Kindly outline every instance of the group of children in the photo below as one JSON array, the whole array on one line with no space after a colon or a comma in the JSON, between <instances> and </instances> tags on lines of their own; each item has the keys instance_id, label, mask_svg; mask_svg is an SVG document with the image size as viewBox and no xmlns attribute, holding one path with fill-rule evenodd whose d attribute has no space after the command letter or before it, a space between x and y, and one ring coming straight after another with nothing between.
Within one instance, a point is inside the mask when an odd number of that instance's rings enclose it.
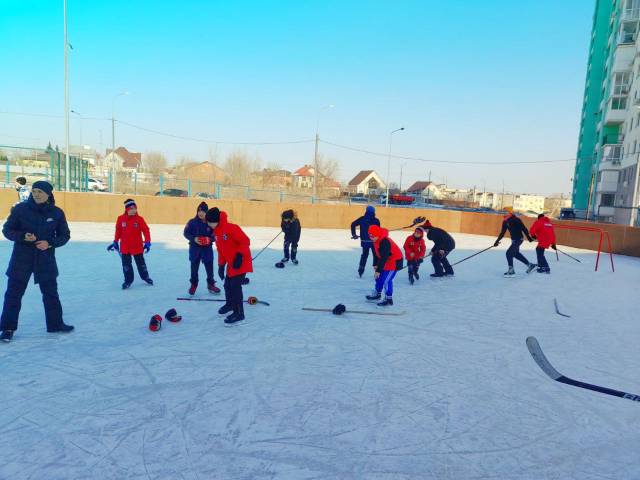
<instances>
[{"instance_id":1,"label":"group of children","mask_svg":"<svg viewBox=\"0 0 640 480\"><path fill-rule=\"evenodd\" d=\"M382 228L373 206L367 206L364 215L356 219L351 225L352 239L360 239L362 250L357 273L362 277L370 252L373 258L375 289L365 297L383 307L393 305L393 282L397 272L406 268L410 285L420 278L419 269L425 258L430 257L434 270L430 277L445 277L455 275L447 257L455 248L455 239L443 229L435 227L427 220L405 239L402 250L389 236L389 230ZM190 279L189 295L194 295L198 289L200 264L204 265L208 292L215 294L220 293L214 277L214 242L218 252L218 276L224 281L225 303L219 310L219 314L230 314L225 319L226 324L244 320L242 285L249 282L245 275L253 271L249 238L239 226L229 222L226 213L201 202L198 206L195 217L189 220L184 229L184 236L189 243ZM509 210L494 246L498 245L508 230L511 237L511 245L506 253L509 268L505 276L515 275L512 260L516 259L527 265L527 274L537 267L540 273L551 273L544 255L545 250L550 247L555 248L555 237L553 225L547 217L541 214L529 232L523 222ZM150 231L143 217L139 215L135 201L128 198L125 202L125 213L117 218L114 242L107 247L109 251L117 251L121 257L124 276L123 289L128 289L133 281L132 258L136 264L140 278L148 284L153 285L144 260L144 253L148 253L151 247ZM298 265L297 251L301 233L301 225L294 209L281 212L281 229L284 234L282 263L291 262ZM538 240L536 264L528 261L519 251L525 237L530 241ZM432 250L427 254L425 238L433 242Z\"/></svg>"}]
</instances>

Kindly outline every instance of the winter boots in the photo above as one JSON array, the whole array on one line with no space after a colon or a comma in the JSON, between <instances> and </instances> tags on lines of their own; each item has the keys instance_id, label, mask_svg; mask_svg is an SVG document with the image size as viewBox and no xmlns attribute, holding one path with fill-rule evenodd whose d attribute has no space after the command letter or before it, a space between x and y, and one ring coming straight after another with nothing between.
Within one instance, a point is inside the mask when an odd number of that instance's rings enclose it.
<instances>
[{"instance_id":1,"label":"winter boots","mask_svg":"<svg viewBox=\"0 0 640 480\"><path fill-rule=\"evenodd\" d=\"M208 289L209 293L214 294L218 294L222 291L215 285L215 282L208 282Z\"/></svg>"},{"instance_id":2,"label":"winter boots","mask_svg":"<svg viewBox=\"0 0 640 480\"><path fill-rule=\"evenodd\" d=\"M381 293L373 291L371 295L367 295L366 298L367 300L372 301L378 300L381 299Z\"/></svg>"},{"instance_id":3,"label":"winter boots","mask_svg":"<svg viewBox=\"0 0 640 480\"><path fill-rule=\"evenodd\" d=\"M243 306L241 303L239 306L235 307L233 313L224 319L225 324L232 324L245 319Z\"/></svg>"},{"instance_id":4,"label":"winter boots","mask_svg":"<svg viewBox=\"0 0 640 480\"><path fill-rule=\"evenodd\" d=\"M193 296L197 290L198 284L197 282L191 282L190 289L189 287L188 294L192 296Z\"/></svg>"},{"instance_id":5,"label":"winter boots","mask_svg":"<svg viewBox=\"0 0 640 480\"><path fill-rule=\"evenodd\" d=\"M62 323L58 326L50 329L48 327L47 332L52 333L68 333L74 330L74 326Z\"/></svg>"}]
</instances>

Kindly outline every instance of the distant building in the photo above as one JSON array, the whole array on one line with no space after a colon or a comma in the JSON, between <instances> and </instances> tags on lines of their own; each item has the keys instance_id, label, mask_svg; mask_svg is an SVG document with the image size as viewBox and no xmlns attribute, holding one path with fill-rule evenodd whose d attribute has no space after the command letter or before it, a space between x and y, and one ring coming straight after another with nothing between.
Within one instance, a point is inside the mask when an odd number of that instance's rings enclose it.
<instances>
[{"instance_id":1,"label":"distant building","mask_svg":"<svg viewBox=\"0 0 640 480\"><path fill-rule=\"evenodd\" d=\"M281 170L269 169L266 168L257 174L263 186L268 186L282 188L287 188L292 186L293 180L292 174L290 171L282 169Z\"/></svg>"},{"instance_id":2,"label":"distant building","mask_svg":"<svg viewBox=\"0 0 640 480\"><path fill-rule=\"evenodd\" d=\"M198 182L219 183L225 182L226 174L218 165L205 161L200 163L191 163L179 166L175 168L175 173L178 177Z\"/></svg>"},{"instance_id":3,"label":"distant building","mask_svg":"<svg viewBox=\"0 0 640 480\"><path fill-rule=\"evenodd\" d=\"M118 171L135 171L142 167L142 154L138 152L130 152L124 147L119 147L112 151L111 149L107 149L107 155L103 158L104 166L112 168Z\"/></svg>"},{"instance_id":4,"label":"distant building","mask_svg":"<svg viewBox=\"0 0 640 480\"><path fill-rule=\"evenodd\" d=\"M383 190L386 190L386 185L374 170L365 170L359 172L356 176L349 181L347 189L350 194L361 194L366 195L377 194L381 194Z\"/></svg>"},{"instance_id":5,"label":"distant building","mask_svg":"<svg viewBox=\"0 0 640 480\"><path fill-rule=\"evenodd\" d=\"M292 177L292 186L296 188L303 189L312 189L315 170L312 166L306 165L293 172Z\"/></svg>"},{"instance_id":6,"label":"distant building","mask_svg":"<svg viewBox=\"0 0 640 480\"><path fill-rule=\"evenodd\" d=\"M414 195L418 195L428 201L431 200L438 199L442 197L442 192L441 188L432 182L426 181L417 181L406 190L406 192Z\"/></svg>"},{"instance_id":7,"label":"distant building","mask_svg":"<svg viewBox=\"0 0 640 480\"><path fill-rule=\"evenodd\" d=\"M515 194L512 206L515 211L525 212L529 211L533 212L542 213L544 210L545 201L545 197L539 195L519 194Z\"/></svg>"}]
</instances>

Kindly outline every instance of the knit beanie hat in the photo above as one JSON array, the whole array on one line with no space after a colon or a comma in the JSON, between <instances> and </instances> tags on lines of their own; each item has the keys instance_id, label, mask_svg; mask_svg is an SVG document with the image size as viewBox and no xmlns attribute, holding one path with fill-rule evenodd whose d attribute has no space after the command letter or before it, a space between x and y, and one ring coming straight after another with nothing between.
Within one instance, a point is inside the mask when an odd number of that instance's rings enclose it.
<instances>
[{"instance_id":1,"label":"knit beanie hat","mask_svg":"<svg viewBox=\"0 0 640 480\"><path fill-rule=\"evenodd\" d=\"M197 212L202 211L206 212L209 210L208 206L206 202L202 201L199 205L197 209Z\"/></svg>"},{"instance_id":2,"label":"knit beanie hat","mask_svg":"<svg viewBox=\"0 0 640 480\"><path fill-rule=\"evenodd\" d=\"M128 210L132 208L137 208L137 206L134 200L129 198L130 199L125 200L124 204L125 208L125 210Z\"/></svg>"},{"instance_id":3,"label":"knit beanie hat","mask_svg":"<svg viewBox=\"0 0 640 480\"><path fill-rule=\"evenodd\" d=\"M424 231L424 229L428 229L433 227L429 220L425 220L425 221L421 227Z\"/></svg>"},{"instance_id":4,"label":"knit beanie hat","mask_svg":"<svg viewBox=\"0 0 640 480\"><path fill-rule=\"evenodd\" d=\"M47 195L51 196L51 195L53 191L53 187L50 183L46 181L41 180L33 183L32 188L33 189L37 189L41 190L47 194Z\"/></svg>"},{"instance_id":5,"label":"knit beanie hat","mask_svg":"<svg viewBox=\"0 0 640 480\"><path fill-rule=\"evenodd\" d=\"M220 219L220 210L216 207L213 208L208 210L206 216L206 221L210 223L219 223Z\"/></svg>"}]
</instances>

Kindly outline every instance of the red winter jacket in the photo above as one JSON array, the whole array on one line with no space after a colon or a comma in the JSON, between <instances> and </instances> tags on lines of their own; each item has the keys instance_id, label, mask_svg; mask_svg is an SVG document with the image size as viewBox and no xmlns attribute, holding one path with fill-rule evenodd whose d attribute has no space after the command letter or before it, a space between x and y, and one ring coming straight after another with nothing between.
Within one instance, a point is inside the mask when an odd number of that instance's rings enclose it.
<instances>
[{"instance_id":1,"label":"red winter jacket","mask_svg":"<svg viewBox=\"0 0 640 480\"><path fill-rule=\"evenodd\" d=\"M226 277L233 277L245 273L252 272L252 261L250 247L250 239L239 226L228 222L227 213L222 211L220 213L220 220L216 228L214 229L215 241L218 253L218 265L227 265ZM239 269L233 268L234 259L239 252L242 256L242 263Z\"/></svg>"},{"instance_id":2,"label":"red winter jacket","mask_svg":"<svg viewBox=\"0 0 640 480\"><path fill-rule=\"evenodd\" d=\"M137 255L143 253L143 235L145 242L151 242L150 231L143 217L137 214L130 216L126 213L119 216L116 223L115 237L115 241L120 243L120 253L125 254Z\"/></svg>"},{"instance_id":3,"label":"red winter jacket","mask_svg":"<svg viewBox=\"0 0 640 480\"><path fill-rule=\"evenodd\" d=\"M409 261L415 261L424 258L426 247L425 242L423 238L417 238L413 235L408 236L404 243L405 258Z\"/></svg>"},{"instance_id":4,"label":"red winter jacket","mask_svg":"<svg viewBox=\"0 0 640 480\"><path fill-rule=\"evenodd\" d=\"M554 227L549 218L545 216L535 221L530 230L530 234L536 237L538 242L538 246L546 249L547 248L556 243L556 239L554 229Z\"/></svg>"},{"instance_id":5,"label":"red winter jacket","mask_svg":"<svg viewBox=\"0 0 640 480\"><path fill-rule=\"evenodd\" d=\"M395 242L390 238L388 230L375 225L371 225L368 230L369 235L377 237L377 239L373 245L374 250L378 263L375 269L379 272L383 271L394 271L402 268L402 264L403 256L402 252Z\"/></svg>"}]
</instances>

